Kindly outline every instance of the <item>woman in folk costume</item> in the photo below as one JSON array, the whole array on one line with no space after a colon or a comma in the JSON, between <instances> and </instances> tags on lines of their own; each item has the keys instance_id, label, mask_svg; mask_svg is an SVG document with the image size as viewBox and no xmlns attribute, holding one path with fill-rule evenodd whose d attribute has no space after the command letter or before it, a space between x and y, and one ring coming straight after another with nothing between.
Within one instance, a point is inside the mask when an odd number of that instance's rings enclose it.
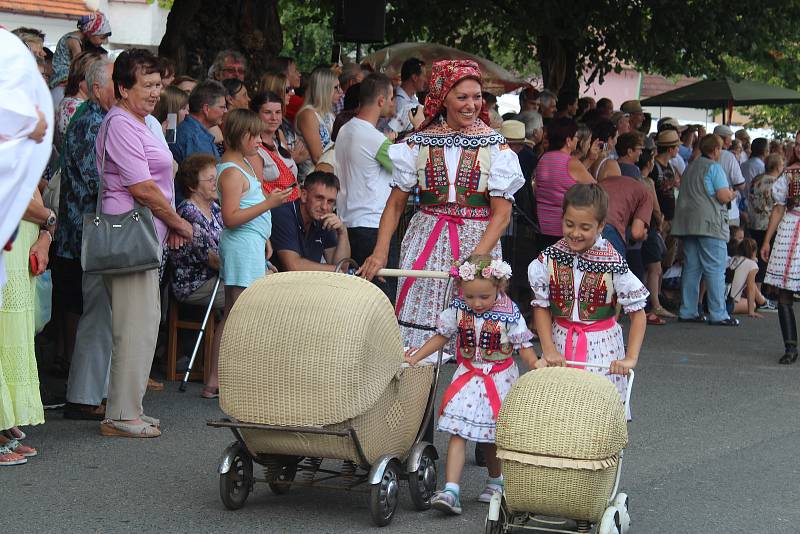
<instances>
[{"instance_id":1,"label":"woman in folk costume","mask_svg":"<svg viewBox=\"0 0 800 534\"><path fill-rule=\"evenodd\" d=\"M796 321L793 306L795 293L800 292L800 170L787 170L784 175L778 178L772 186L772 196L775 202L760 253L763 260L768 262L764 283L778 288L778 315L785 347L784 355L779 359L779 364L793 364L798 358L798 341ZM773 235L774 247L770 252Z\"/></svg>"},{"instance_id":2,"label":"woman in folk costume","mask_svg":"<svg viewBox=\"0 0 800 534\"><path fill-rule=\"evenodd\" d=\"M514 193L523 185L524 180L516 154L506 145L504 137L488 126L488 113L482 99L481 74L477 64L468 60L447 60L434 63L431 74L430 90L425 102L425 122L403 142L389 147L389 156L393 164L392 191L381 219L376 246L358 273L369 279L386 265L390 242L412 191L419 185L420 210L414 214L402 243L400 265L401 269L448 271L453 263L472 254L489 254L499 259L501 255L499 240L509 223ZM436 329L436 321L445 296L447 280L401 278L398 282L396 309L405 346L420 347Z\"/></svg>"}]
</instances>

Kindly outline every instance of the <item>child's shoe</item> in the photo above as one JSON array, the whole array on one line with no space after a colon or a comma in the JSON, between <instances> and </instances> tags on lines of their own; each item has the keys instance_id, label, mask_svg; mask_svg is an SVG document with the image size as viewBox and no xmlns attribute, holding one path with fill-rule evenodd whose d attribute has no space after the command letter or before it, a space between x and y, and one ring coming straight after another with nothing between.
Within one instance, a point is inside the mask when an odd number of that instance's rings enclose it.
<instances>
[{"instance_id":1,"label":"child's shoe","mask_svg":"<svg viewBox=\"0 0 800 534\"><path fill-rule=\"evenodd\" d=\"M504 484L502 476L496 479L490 477L487 481L487 485L479 496L477 501L484 503L489 503L495 494L502 494Z\"/></svg>"},{"instance_id":2,"label":"child's shoe","mask_svg":"<svg viewBox=\"0 0 800 534\"><path fill-rule=\"evenodd\" d=\"M447 489L435 492L431 499L431 507L442 512L453 515L459 515L463 512L460 503L459 495L450 489Z\"/></svg>"}]
</instances>

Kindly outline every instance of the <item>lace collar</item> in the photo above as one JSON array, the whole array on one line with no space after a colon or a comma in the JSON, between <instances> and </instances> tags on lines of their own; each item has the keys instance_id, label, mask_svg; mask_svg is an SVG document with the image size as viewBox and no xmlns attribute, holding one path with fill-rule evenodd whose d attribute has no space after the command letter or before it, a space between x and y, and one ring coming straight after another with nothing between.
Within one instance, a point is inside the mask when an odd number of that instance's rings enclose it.
<instances>
[{"instance_id":1,"label":"lace collar","mask_svg":"<svg viewBox=\"0 0 800 534\"><path fill-rule=\"evenodd\" d=\"M518 321L521 315L519 308L505 293L500 293L499 297L491 309L482 313L475 313L466 303L461 297L456 297L449 307L459 309L469 313L475 317L490 320L500 321L509 323Z\"/></svg>"},{"instance_id":2,"label":"lace collar","mask_svg":"<svg viewBox=\"0 0 800 534\"><path fill-rule=\"evenodd\" d=\"M414 133L405 140L409 144L418 144L424 146L455 146L465 148L477 148L502 144L506 144L506 139L496 131L486 125L480 120L476 120L473 124L463 130L454 130L444 121L433 124L422 131Z\"/></svg>"},{"instance_id":3,"label":"lace collar","mask_svg":"<svg viewBox=\"0 0 800 534\"><path fill-rule=\"evenodd\" d=\"M598 273L614 273L621 274L628 271L628 265L624 258L616 251L610 243L599 236L595 243L590 249L578 255L570 249L563 238L553 245L548 247L543 251L543 255L553 258L561 265L573 265L576 255L578 259L577 267L580 271Z\"/></svg>"}]
</instances>

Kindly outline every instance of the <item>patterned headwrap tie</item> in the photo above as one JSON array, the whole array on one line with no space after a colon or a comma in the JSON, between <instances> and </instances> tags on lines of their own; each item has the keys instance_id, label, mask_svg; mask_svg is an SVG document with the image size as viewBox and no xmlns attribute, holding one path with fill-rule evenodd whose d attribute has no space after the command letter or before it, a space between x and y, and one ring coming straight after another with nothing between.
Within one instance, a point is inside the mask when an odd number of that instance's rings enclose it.
<instances>
[{"instance_id":1,"label":"patterned headwrap tie","mask_svg":"<svg viewBox=\"0 0 800 534\"><path fill-rule=\"evenodd\" d=\"M111 35L111 28L107 16L100 11L95 11L86 16L81 16L77 24L78 29L88 37L107 35Z\"/></svg>"},{"instance_id":2,"label":"patterned headwrap tie","mask_svg":"<svg viewBox=\"0 0 800 534\"><path fill-rule=\"evenodd\" d=\"M432 68L428 94L425 100L424 113L426 119L419 129L421 130L431 123L444 109L444 102L447 95L456 84L467 78L475 79L481 84L481 74L478 64L471 60L442 60L434 63ZM489 124L488 109L483 105L479 117L484 123Z\"/></svg>"}]
</instances>

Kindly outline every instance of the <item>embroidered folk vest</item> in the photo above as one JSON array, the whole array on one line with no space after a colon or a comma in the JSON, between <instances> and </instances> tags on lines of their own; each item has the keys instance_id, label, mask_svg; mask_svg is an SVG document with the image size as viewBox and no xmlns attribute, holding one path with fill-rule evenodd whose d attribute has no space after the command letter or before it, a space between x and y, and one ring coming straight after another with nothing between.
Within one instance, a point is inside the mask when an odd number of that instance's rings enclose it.
<instances>
[{"instance_id":1,"label":"embroidered folk vest","mask_svg":"<svg viewBox=\"0 0 800 534\"><path fill-rule=\"evenodd\" d=\"M560 317L571 320L573 315L573 306L578 305L578 318L582 321L597 321L607 319L614 316L617 299L613 284L613 273L625 273L629 266L608 242L605 248L595 247L578 256L577 269L584 273L576 293L574 281L574 261L576 256L562 240L547 248L543 253L548 259L550 311L553 317Z\"/></svg>"},{"instance_id":2,"label":"embroidered folk vest","mask_svg":"<svg viewBox=\"0 0 800 534\"><path fill-rule=\"evenodd\" d=\"M461 152L455 182L456 198L455 202L460 205L474 207L489 207L488 182L488 174L491 164L491 153L489 147L469 148L464 147ZM424 206L436 206L448 203L450 182L445 161L445 146L420 146L417 162L418 181L420 188L420 204Z\"/></svg>"},{"instance_id":3,"label":"embroidered folk vest","mask_svg":"<svg viewBox=\"0 0 800 534\"><path fill-rule=\"evenodd\" d=\"M471 360L476 355L487 361L501 361L511 357L514 349L508 334L508 321L515 322L520 318L520 311L516 306L507 296L503 295L493 309L479 315L484 320L480 332L476 332L475 323L475 315L461 298L456 298L452 304L457 310L457 348L462 358Z\"/></svg>"},{"instance_id":4,"label":"embroidered folk vest","mask_svg":"<svg viewBox=\"0 0 800 534\"><path fill-rule=\"evenodd\" d=\"M787 209L793 210L800 208L800 170L787 170L785 173L788 182L788 186L786 202Z\"/></svg>"}]
</instances>

